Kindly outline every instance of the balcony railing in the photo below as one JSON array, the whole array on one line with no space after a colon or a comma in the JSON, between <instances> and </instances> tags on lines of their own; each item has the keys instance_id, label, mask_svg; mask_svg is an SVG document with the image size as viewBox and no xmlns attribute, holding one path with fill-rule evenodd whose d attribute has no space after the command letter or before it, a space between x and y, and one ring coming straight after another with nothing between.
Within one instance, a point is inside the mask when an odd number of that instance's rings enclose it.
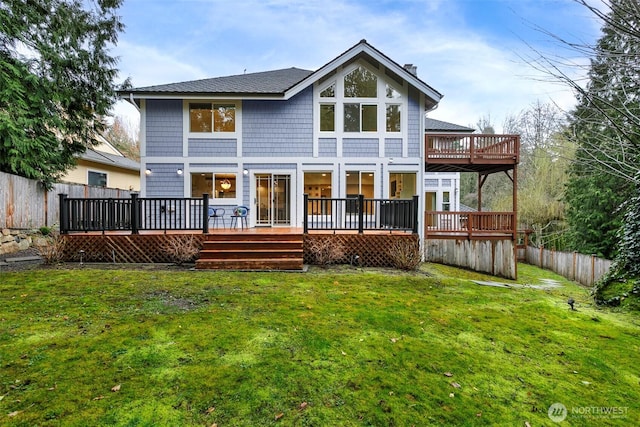
<instances>
[{"instance_id":1,"label":"balcony railing","mask_svg":"<svg viewBox=\"0 0 640 427\"><path fill-rule=\"evenodd\" d=\"M516 224L514 212L460 212L438 211L427 211L425 214L425 237L430 238L496 238L502 237L516 239Z\"/></svg>"},{"instance_id":2,"label":"balcony railing","mask_svg":"<svg viewBox=\"0 0 640 427\"><path fill-rule=\"evenodd\" d=\"M362 233L366 230L408 231L414 233L418 233L418 195L410 199L365 199L363 195L351 198L311 198L304 194L304 232L306 233L310 230L350 230Z\"/></svg>"},{"instance_id":3,"label":"balcony railing","mask_svg":"<svg viewBox=\"0 0 640 427\"><path fill-rule=\"evenodd\" d=\"M479 134L430 133L425 135L425 145L426 161L437 161L441 162L466 160L472 163L490 163L501 162L518 163L519 159L520 139L519 135Z\"/></svg>"}]
</instances>

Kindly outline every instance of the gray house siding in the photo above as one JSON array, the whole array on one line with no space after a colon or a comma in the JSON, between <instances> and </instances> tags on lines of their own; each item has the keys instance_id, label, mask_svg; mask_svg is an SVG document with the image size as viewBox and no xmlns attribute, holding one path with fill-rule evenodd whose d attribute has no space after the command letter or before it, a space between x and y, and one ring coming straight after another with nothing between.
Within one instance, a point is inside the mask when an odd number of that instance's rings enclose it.
<instances>
[{"instance_id":1,"label":"gray house siding","mask_svg":"<svg viewBox=\"0 0 640 427\"><path fill-rule=\"evenodd\" d=\"M209 139L188 139L188 156L193 157L204 156L235 157L237 153L237 139L215 139L211 138Z\"/></svg>"},{"instance_id":2,"label":"gray house siding","mask_svg":"<svg viewBox=\"0 0 640 427\"><path fill-rule=\"evenodd\" d=\"M389 138L385 140L385 157L402 157L402 138Z\"/></svg>"},{"instance_id":3,"label":"gray house siding","mask_svg":"<svg viewBox=\"0 0 640 427\"><path fill-rule=\"evenodd\" d=\"M182 156L183 126L183 105L181 100L147 100L146 105L146 156L150 157L163 156Z\"/></svg>"},{"instance_id":4,"label":"gray house siding","mask_svg":"<svg viewBox=\"0 0 640 427\"><path fill-rule=\"evenodd\" d=\"M345 138L343 141L343 157L379 157L379 140L376 138Z\"/></svg>"},{"instance_id":5,"label":"gray house siding","mask_svg":"<svg viewBox=\"0 0 640 427\"><path fill-rule=\"evenodd\" d=\"M409 91L408 108L408 157L420 157L421 147L424 137L424 129L420 129L420 121L422 112L420 106L420 95L417 89L411 87Z\"/></svg>"},{"instance_id":6,"label":"gray house siding","mask_svg":"<svg viewBox=\"0 0 640 427\"><path fill-rule=\"evenodd\" d=\"M170 164L164 163L147 163L147 168L152 171L150 175L146 176L146 197L184 197L184 175L177 175L177 170L185 166L181 163L174 163Z\"/></svg>"},{"instance_id":7,"label":"gray house siding","mask_svg":"<svg viewBox=\"0 0 640 427\"><path fill-rule=\"evenodd\" d=\"M319 138L319 147L318 151L319 157L337 157L337 142L336 138Z\"/></svg>"},{"instance_id":8,"label":"gray house siding","mask_svg":"<svg viewBox=\"0 0 640 427\"><path fill-rule=\"evenodd\" d=\"M313 89L309 87L288 101L244 101L242 106L243 128L243 143L242 152L243 156L281 157L302 156L311 156L313 152Z\"/></svg>"}]
</instances>

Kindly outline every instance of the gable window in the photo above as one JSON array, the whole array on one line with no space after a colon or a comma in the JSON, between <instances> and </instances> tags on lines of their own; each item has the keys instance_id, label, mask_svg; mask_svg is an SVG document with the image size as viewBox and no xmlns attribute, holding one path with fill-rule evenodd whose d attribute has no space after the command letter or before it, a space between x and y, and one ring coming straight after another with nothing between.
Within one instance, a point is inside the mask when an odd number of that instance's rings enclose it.
<instances>
[{"instance_id":1,"label":"gable window","mask_svg":"<svg viewBox=\"0 0 640 427\"><path fill-rule=\"evenodd\" d=\"M236 116L236 107L234 104L202 103L189 103L189 128L190 132L195 133L228 132L235 132Z\"/></svg>"},{"instance_id":2,"label":"gable window","mask_svg":"<svg viewBox=\"0 0 640 427\"><path fill-rule=\"evenodd\" d=\"M375 132L377 129L377 105L372 105L352 103L344 103L344 132Z\"/></svg>"},{"instance_id":3,"label":"gable window","mask_svg":"<svg viewBox=\"0 0 640 427\"><path fill-rule=\"evenodd\" d=\"M107 174L105 173L93 171L88 171L88 185L94 186L105 187L107 186Z\"/></svg>"},{"instance_id":4,"label":"gable window","mask_svg":"<svg viewBox=\"0 0 640 427\"><path fill-rule=\"evenodd\" d=\"M320 97L327 98L331 98L335 97L335 88L336 86L334 82L333 84L328 87L322 91L321 90Z\"/></svg>"},{"instance_id":5,"label":"gable window","mask_svg":"<svg viewBox=\"0 0 640 427\"><path fill-rule=\"evenodd\" d=\"M377 98L377 76L368 70L362 67L358 67L344 77L344 96L351 98Z\"/></svg>"},{"instance_id":6,"label":"gable window","mask_svg":"<svg viewBox=\"0 0 640 427\"><path fill-rule=\"evenodd\" d=\"M401 110L400 105L394 104L390 104L386 106L386 132L401 132Z\"/></svg>"},{"instance_id":7,"label":"gable window","mask_svg":"<svg viewBox=\"0 0 640 427\"><path fill-rule=\"evenodd\" d=\"M320 131L335 131L335 104L320 104Z\"/></svg>"}]
</instances>

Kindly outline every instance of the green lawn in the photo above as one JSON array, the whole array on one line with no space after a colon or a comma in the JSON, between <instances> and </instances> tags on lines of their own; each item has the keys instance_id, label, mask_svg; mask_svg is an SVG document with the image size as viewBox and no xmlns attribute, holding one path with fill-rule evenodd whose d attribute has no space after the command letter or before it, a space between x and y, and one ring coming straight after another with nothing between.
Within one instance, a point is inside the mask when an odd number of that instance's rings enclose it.
<instances>
[{"instance_id":1,"label":"green lawn","mask_svg":"<svg viewBox=\"0 0 640 427\"><path fill-rule=\"evenodd\" d=\"M640 423L640 327L637 315L598 309L591 304L588 291L553 274L520 264L520 284L539 284L542 277L559 280L563 287L551 290L481 286L469 280L501 280L457 269L425 264L419 273L345 268L334 270L313 269L308 273L248 273L82 269L70 270L44 269L14 273L0 272L0 425L237 426L355 426L496 425L556 425L548 416L549 405L562 402L569 414L562 425L634 425ZM575 298L577 311L570 311L567 297Z\"/></svg>"}]
</instances>

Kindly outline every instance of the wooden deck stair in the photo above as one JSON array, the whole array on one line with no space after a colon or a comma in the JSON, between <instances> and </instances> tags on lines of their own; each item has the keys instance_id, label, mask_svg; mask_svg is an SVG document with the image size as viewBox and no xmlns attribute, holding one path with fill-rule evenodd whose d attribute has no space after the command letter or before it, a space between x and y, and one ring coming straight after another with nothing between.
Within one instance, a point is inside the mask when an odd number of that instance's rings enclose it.
<instances>
[{"instance_id":1,"label":"wooden deck stair","mask_svg":"<svg viewBox=\"0 0 640 427\"><path fill-rule=\"evenodd\" d=\"M275 233L246 234L242 233L222 234L210 234L205 237L199 258L196 262L196 269L266 270L303 270L303 233L293 234L284 234Z\"/></svg>"}]
</instances>

